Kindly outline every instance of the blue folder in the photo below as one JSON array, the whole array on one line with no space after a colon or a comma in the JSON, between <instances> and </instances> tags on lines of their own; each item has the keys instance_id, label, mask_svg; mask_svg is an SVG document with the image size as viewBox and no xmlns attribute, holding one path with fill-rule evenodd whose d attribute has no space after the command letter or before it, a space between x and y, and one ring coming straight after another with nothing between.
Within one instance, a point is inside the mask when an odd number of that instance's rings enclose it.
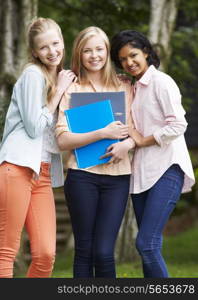
<instances>
[{"instance_id":1,"label":"blue folder","mask_svg":"<svg viewBox=\"0 0 198 300\"><path fill-rule=\"evenodd\" d=\"M103 101L107 99L111 100L112 109L114 116L115 121L121 121L124 125L125 123L125 94L124 90L119 92L83 92L71 93L70 106L70 108L77 107L83 105L89 104L98 101Z\"/></svg>"},{"instance_id":2,"label":"blue folder","mask_svg":"<svg viewBox=\"0 0 198 300\"><path fill-rule=\"evenodd\" d=\"M114 121L114 117L113 114L110 100L104 100L106 101L101 101L69 109L64 111L70 131L74 133L84 133L92 131L103 128L110 123ZM100 156L105 155L107 147L116 142L118 142L118 140L107 139L103 139L87 145L74 150L78 167L81 168L86 168L97 165L101 164L106 163L110 160L110 157L106 158L100 159Z\"/></svg>"}]
</instances>

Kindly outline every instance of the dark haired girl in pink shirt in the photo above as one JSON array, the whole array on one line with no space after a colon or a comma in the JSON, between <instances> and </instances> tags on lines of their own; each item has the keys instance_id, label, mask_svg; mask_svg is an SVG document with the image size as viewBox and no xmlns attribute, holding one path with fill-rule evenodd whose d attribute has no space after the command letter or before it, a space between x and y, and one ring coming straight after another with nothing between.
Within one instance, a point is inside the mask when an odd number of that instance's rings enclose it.
<instances>
[{"instance_id":1,"label":"dark haired girl in pink shirt","mask_svg":"<svg viewBox=\"0 0 198 300\"><path fill-rule=\"evenodd\" d=\"M182 192L189 192L195 181L191 162L184 137L184 133L187 127L187 123L184 116L185 112L181 103L181 94L174 80L166 74L157 70L159 66L160 61L147 38L142 34L136 31L130 30L125 30L115 35L112 40L111 51L111 57L117 67L122 69L134 77L136 81L134 87L134 97L131 109L134 125L131 130L131 134L137 145L132 164L132 171L130 185L130 192L132 196L133 205L139 230L136 241L136 246L142 258L144 277L168 277L168 273L167 268L161 253L162 239L162 232Z\"/></svg>"}]
</instances>

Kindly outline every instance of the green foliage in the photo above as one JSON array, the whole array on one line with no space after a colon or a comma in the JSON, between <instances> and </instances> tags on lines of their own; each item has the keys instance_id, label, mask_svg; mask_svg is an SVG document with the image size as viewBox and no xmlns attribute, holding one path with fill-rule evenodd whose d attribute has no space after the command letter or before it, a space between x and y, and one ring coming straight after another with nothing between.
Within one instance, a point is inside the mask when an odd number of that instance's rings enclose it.
<instances>
[{"instance_id":1,"label":"green foliage","mask_svg":"<svg viewBox=\"0 0 198 300\"><path fill-rule=\"evenodd\" d=\"M107 33L110 38L116 33L121 30L128 29L135 29L147 34L150 14L150 1L144 0L102 0L98 1L90 0L43 0L39 2L39 16L54 18L62 28L66 46L66 67L69 67L72 45L74 39L79 32L86 27L92 25L101 27ZM198 17L198 2L194 0L181 0L179 6L178 16L174 33L171 41L172 53L171 59L167 72L173 77L180 87L183 98L183 102L185 109L189 109L193 99L197 98L197 85L196 81L198 69L198 25L197 21Z\"/></svg>"},{"instance_id":2,"label":"green foliage","mask_svg":"<svg viewBox=\"0 0 198 300\"><path fill-rule=\"evenodd\" d=\"M179 6L178 16L177 18L176 27L172 37L171 45L172 49L172 53L170 62L168 72L176 81L180 88L183 98L183 102L185 109L190 110L190 105L192 102L197 100L197 88L198 66L198 21L198 2L195 0L181 0Z\"/></svg>"},{"instance_id":3,"label":"green foliage","mask_svg":"<svg viewBox=\"0 0 198 300\"><path fill-rule=\"evenodd\" d=\"M197 87L198 65L198 52L197 48L198 40L198 28L194 29L189 29L182 27L173 33L172 42L172 50L173 48L172 56L169 67L168 71L171 76L175 79L179 86L181 90L183 97L184 106L186 109L190 109L190 105L193 99L197 99Z\"/></svg>"},{"instance_id":4,"label":"green foliage","mask_svg":"<svg viewBox=\"0 0 198 300\"><path fill-rule=\"evenodd\" d=\"M187 0L189 1L184 0L180 0L179 8L179 12L177 20L177 23L181 24L181 23L186 27L197 27L198 24L197 23L198 5L198 1L196 0Z\"/></svg>"},{"instance_id":5,"label":"green foliage","mask_svg":"<svg viewBox=\"0 0 198 300\"><path fill-rule=\"evenodd\" d=\"M121 30L130 28L139 29L146 33L148 31L149 11L149 2L141 0L138 1L134 0L124 0L120 1L112 0L102 0L98 1L88 0L81 1L77 0L57 0L56 2L53 0L43 0L39 2L39 16L54 18L62 28L66 46L67 58L67 67L69 64L69 58L71 54L72 44L74 39L78 33L80 31L89 26L97 26L102 28L107 33L109 37Z\"/></svg>"}]
</instances>

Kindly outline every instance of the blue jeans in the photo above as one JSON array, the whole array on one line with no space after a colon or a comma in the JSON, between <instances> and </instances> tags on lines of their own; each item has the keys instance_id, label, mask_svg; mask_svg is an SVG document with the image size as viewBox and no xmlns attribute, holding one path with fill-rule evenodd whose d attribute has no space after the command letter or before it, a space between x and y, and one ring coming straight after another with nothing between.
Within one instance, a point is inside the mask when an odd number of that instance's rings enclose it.
<instances>
[{"instance_id":1,"label":"blue jeans","mask_svg":"<svg viewBox=\"0 0 198 300\"><path fill-rule=\"evenodd\" d=\"M168 273L166 265L161 253L162 241L162 233L170 215L174 208L180 196L184 180L184 174L178 165L175 164L170 167L150 189L144 192L137 194L131 194L135 214L139 231L138 232L136 240L136 247L142 259L144 276L146 278L164 278L168 277Z\"/></svg>"},{"instance_id":2,"label":"blue jeans","mask_svg":"<svg viewBox=\"0 0 198 300\"><path fill-rule=\"evenodd\" d=\"M66 178L64 187L65 195L71 219L75 243L75 251L73 271L74 273L74 278L81 278L104 277L115 278L116 276L115 270L114 253L115 244L127 203L129 190L129 175L112 176L108 175L99 175L80 170L69 169Z\"/></svg>"}]
</instances>

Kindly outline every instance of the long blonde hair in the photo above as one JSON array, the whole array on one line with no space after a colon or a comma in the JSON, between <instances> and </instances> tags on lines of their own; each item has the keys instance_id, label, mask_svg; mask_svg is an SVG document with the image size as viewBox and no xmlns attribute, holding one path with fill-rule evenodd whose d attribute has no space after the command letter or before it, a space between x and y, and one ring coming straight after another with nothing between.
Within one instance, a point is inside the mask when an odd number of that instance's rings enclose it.
<instances>
[{"instance_id":1,"label":"long blonde hair","mask_svg":"<svg viewBox=\"0 0 198 300\"><path fill-rule=\"evenodd\" d=\"M50 101L53 96L55 92L55 86L56 84L50 73L48 71L46 66L41 62L39 58L38 58L33 55L33 51L35 48L35 37L40 34L45 32L48 30L55 29L57 32L61 40L63 41L63 38L61 30L58 24L53 20L49 18L45 18L39 17L40 18L33 19L28 28L27 34L28 46L28 54L29 60L28 58L29 63L32 63L40 67L45 77L46 85L47 97L47 101ZM62 70L63 68L65 53L64 49L63 52L63 57L60 63L57 68L58 72Z\"/></svg>"},{"instance_id":2,"label":"long blonde hair","mask_svg":"<svg viewBox=\"0 0 198 300\"><path fill-rule=\"evenodd\" d=\"M104 86L108 87L112 86L116 88L118 87L119 83L116 74L115 70L111 62L110 55L110 43L108 38L106 34L103 30L98 27L92 26L90 26L81 31L78 35L74 41L72 53L71 64L71 68L74 73L78 76L79 83L82 84L86 84L88 81L87 70L83 67L81 56L82 58L82 52L85 45L88 40L93 37L99 35L104 41L107 51L107 59L105 64L102 70L102 79Z\"/></svg>"}]
</instances>

